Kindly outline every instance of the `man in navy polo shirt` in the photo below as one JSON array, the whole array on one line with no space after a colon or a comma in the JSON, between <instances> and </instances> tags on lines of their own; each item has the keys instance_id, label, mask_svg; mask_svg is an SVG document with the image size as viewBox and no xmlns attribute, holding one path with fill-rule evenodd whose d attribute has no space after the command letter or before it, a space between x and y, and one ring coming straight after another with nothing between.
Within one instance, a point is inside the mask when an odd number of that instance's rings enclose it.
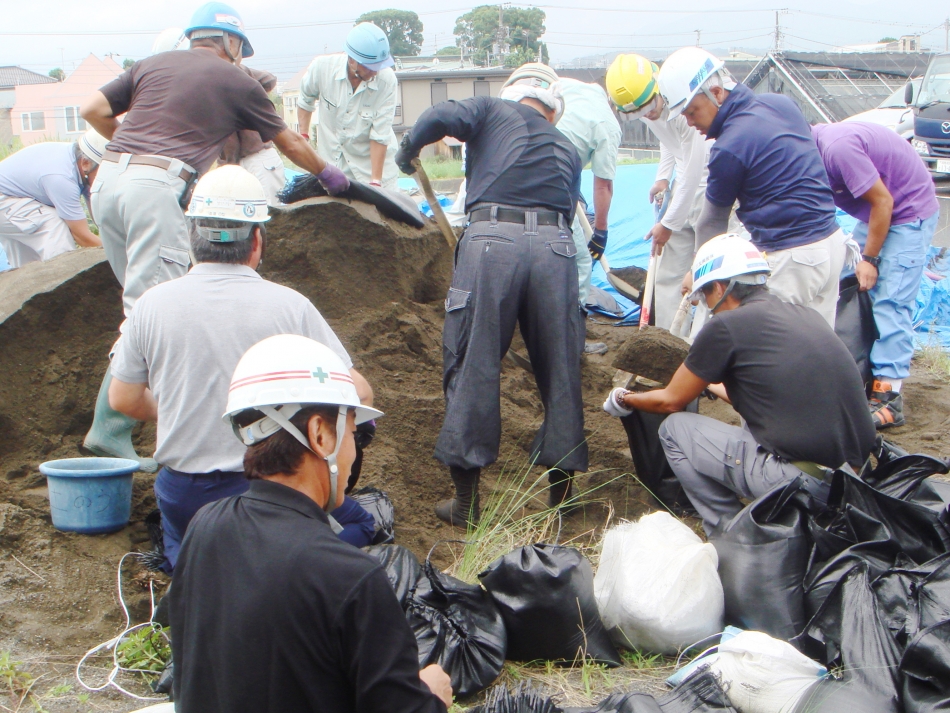
<instances>
[{"instance_id":1,"label":"man in navy polo shirt","mask_svg":"<svg viewBox=\"0 0 950 713\"><path fill-rule=\"evenodd\" d=\"M689 124L715 141L710 154L705 206L696 228L697 248L711 238L726 232L731 209L738 200L737 215L751 235L752 243L766 255L771 271L769 291L787 302L813 307L834 327L839 278L847 253L847 239L836 223L833 197L828 178L809 126L798 106L786 97L773 94L755 95L750 88L735 83L724 67L724 62L703 49L691 47L678 50L665 61L659 73L660 90L670 108L670 118L683 114Z\"/></svg>"}]
</instances>

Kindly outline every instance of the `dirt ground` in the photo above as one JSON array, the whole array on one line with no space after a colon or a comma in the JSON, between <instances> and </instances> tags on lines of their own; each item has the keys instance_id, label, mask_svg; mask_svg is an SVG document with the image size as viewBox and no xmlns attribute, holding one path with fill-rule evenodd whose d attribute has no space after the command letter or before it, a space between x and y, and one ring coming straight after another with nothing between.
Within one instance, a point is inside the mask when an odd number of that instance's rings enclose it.
<instances>
[{"instance_id":1,"label":"dirt ground","mask_svg":"<svg viewBox=\"0 0 950 713\"><path fill-rule=\"evenodd\" d=\"M7 651L38 679L32 690L46 711L129 711L144 705L114 693L84 693L75 682L74 666L84 651L120 632L124 621L116 594L116 568L123 553L149 548L143 518L155 505L150 474L135 475L132 523L114 535L85 536L60 532L52 528L44 478L36 468L43 460L80 455L79 445L91 421L96 393L121 316L118 286L106 263L100 263L54 291L34 297L0 326L0 425L5 436L0 442L0 652ZM282 213L271 222L263 275L307 294L328 319L375 390L377 404L386 414L366 455L361 483L387 490L396 507L397 540L423 558L435 542L459 536L435 517L432 504L452 494L446 469L431 456L443 413L441 378L442 299L450 276L451 253L435 229L417 231L379 218L374 209L318 199L311 206ZM591 470L579 480L584 489L602 485L595 497L612 503L614 517L633 518L651 508L648 497L629 475L633 468L623 428L600 409L616 371L613 362L622 343L634 332L600 318L588 320L588 339L608 343L608 354L584 357L583 381ZM950 451L950 386L917 366L904 388L908 424L887 436L906 450L946 456ZM525 468L528 448L542 415L531 375L504 361L501 389L504 433L499 461L485 472L488 489L503 468ZM128 562L123 580L133 622L145 621L149 613L149 580L161 591L165 581ZM570 533L601 527L609 508L596 503L568 521ZM700 412L736 423L736 415L727 404L703 401ZM154 429L142 428L136 445L143 456L152 452ZM102 681L107 666L104 658L88 669L88 679ZM438 549L432 559L441 566L448 564L448 553ZM17 701L6 701L0 690L0 704L15 711ZM145 693L141 684L126 678L135 691ZM513 347L525 353L519 337Z\"/></svg>"}]
</instances>

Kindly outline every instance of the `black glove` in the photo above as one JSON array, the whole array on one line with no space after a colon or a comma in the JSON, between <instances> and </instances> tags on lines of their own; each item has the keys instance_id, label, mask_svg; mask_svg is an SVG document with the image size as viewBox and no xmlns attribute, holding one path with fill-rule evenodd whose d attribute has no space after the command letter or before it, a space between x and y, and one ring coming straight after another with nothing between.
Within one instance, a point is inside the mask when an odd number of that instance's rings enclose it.
<instances>
[{"instance_id":1,"label":"black glove","mask_svg":"<svg viewBox=\"0 0 950 713\"><path fill-rule=\"evenodd\" d=\"M395 157L395 163L404 174L411 175L417 170L412 166L411 161L417 157L418 153L412 148L410 134L408 130L403 136L399 148Z\"/></svg>"},{"instance_id":2,"label":"black glove","mask_svg":"<svg viewBox=\"0 0 950 713\"><path fill-rule=\"evenodd\" d=\"M608 238L608 231L604 230L594 229L591 239L589 242L587 247L594 261L598 261L606 249Z\"/></svg>"}]
</instances>

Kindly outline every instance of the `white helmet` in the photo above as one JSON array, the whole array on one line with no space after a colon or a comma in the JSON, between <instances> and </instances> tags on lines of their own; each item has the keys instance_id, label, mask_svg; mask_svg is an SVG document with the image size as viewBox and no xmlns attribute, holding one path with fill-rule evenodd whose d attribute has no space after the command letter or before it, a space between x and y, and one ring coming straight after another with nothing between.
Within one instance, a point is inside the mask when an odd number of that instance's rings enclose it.
<instances>
[{"instance_id":1,"label":"white helmet","mask_svg":"<svg viewBox=\"0 0 950 713\"><path fill-rule=\"evenodd\" d=\"M336 450L326 459L330 470L331 496L326 511L332 510L336 503L338 472L336 460L344 438L348 409L355 409L356 425L384 415L380 410L361 405L352 377L341 359L329 347L303 336L284 334L265 338L246 351L236 367L232 377L224 420L230 422L236 435L248 446L261 442L283 428L308 449L312 451L307 437L289 421L303 407L311 405L338 406ZM250 409L259 410L265 417L249 425L239 426L234 420L234 416Z\"/></svg>"},{"instance_id":2,"label":"white helmet","mask_svg":"<svg viewBox=\"0 0 950 713\"><path fill-rule=\"evenodd\" d=\"M87 159L98 165L102 162L108 140L103 137L90 127L77 142L81 151Z\"/></svg>"},{"instance_id":3,"label":"white helmet","mask_svg":"<svg viewBox=\"0 0 950 713\"><path fill-rule=\"evenodd\" d=\"M261 223L269 220L267 198L259 180L247 170L237 165L224 165L206 174L196 184L186 216L197 219L205 218L250 223ZM232 242L248 238L252 231L248 230L247 234L209 228L199 227L199 234L207 240L214 242Z\"/></svg>"},{"instance_id":4,"label":"white helmet","mask_svg":"<svg viewBox=\"0 0 950 713\"><path fill-rule=\"evenodd\" d=\"M731 281L727 294L735 283L743 284L762 285L766 283L770 270L769 264L757 248L749 241L737 234L731 233L712 238L698 250L691 269L693 280L693 297L697 296L703 286L715 281Z\"/></svg>"},{"instance_id":5,"label":"white helmet","mask_svg":"<svg viewBox=\"0 0 950 713\"><path fill-rule=\"evenodd\" d=\"M735 83L725 69L725 62L703 49L696 47L685 47L671 54L661 66L658 77L659 90L669 108L669 119L680 115L710 77L718 72L723 78L726 90L734 88Z\"/></svg>"},{"instance_id":6,"label":"white helmet","mask_svg":"<svg viewBox=\"0 0 950 713\"><path fill-rule=\"evenodd\" d=\"M509 76L499 94L499 98L515 102L519 102L526 98L537 99L555 114L552 124L556 124L564 114L565 102L558 84L559 78L556 72L546 64L538 62L530 62L520 66Z\"/></svg>"},{"instance_id":7,"label":"white helmet","mask_svg":"<svg viewBox=\"0 0 950 713\"><path fill-rule=\"evenodd\" d=\"M179 50L188 50L188 44L182 28L176 27L171 27L162 31L153 42L150 54L153 55L168 51Z\"/></svg>"}]
</instances>

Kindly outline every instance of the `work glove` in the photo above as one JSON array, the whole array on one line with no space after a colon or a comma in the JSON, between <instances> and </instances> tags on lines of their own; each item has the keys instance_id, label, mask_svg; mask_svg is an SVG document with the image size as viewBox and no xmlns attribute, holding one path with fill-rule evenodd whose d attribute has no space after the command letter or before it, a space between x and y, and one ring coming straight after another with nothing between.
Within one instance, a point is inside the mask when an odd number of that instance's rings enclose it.
<instances>
[{"instance_id":1,"label":"work glove","mask_svg":"<svg viewBox=\"0 0 950 713\"><path fill-rule=\"evenodd\" d=\"M410 134L408 131L404 134L395 158L395 163L402 172L408 175L412 175L416 170L411 163L417 156L417 152L412 149Z\"/></svg>"},{"instance_id":2,"label":"work glove","mask_svg":"<svg viewBox=\"0 0 950 713\"><path fill-rule=\"evenodd\" d=\"M371 420L361 424L356 427L354 437L356 447L360 449L365 449L372 441L376 432L376 427L375 420Z\"/></svg>"},{"instance_id":3,"label":"work glove","mask_svg":"<svg viewBox=\"0 0 950 713\"><path fill-rule=\"evenodd\" d=\"M623 402L623 397L630 392L622 388L617 387L612 390L606 399L603 405L604 411L609 415L620 418L632 415L634 409L628 408Z\"/></svg>"},{"instance_id":4,"label":"work glove","mask_svg":"<svg viewBox=\"0 0 950 713\"><path fill-rule=\"evenodd\" d=\"M327 163L325 169L315 176L329 195L339 195L348 189L350 184L349 180L341 170L335 166Z\"/></svg>"},{"instance_id":5,"label":"work glove","mask_svg":"<svg viewBox=\"0 0 950 713\"><path fill-rule=\"evenodd\" d=\"M594 229L591 239L587 246L593 260L598 261L605 251L608 239L608 230Z\"/></svg>"}]
</instances>

